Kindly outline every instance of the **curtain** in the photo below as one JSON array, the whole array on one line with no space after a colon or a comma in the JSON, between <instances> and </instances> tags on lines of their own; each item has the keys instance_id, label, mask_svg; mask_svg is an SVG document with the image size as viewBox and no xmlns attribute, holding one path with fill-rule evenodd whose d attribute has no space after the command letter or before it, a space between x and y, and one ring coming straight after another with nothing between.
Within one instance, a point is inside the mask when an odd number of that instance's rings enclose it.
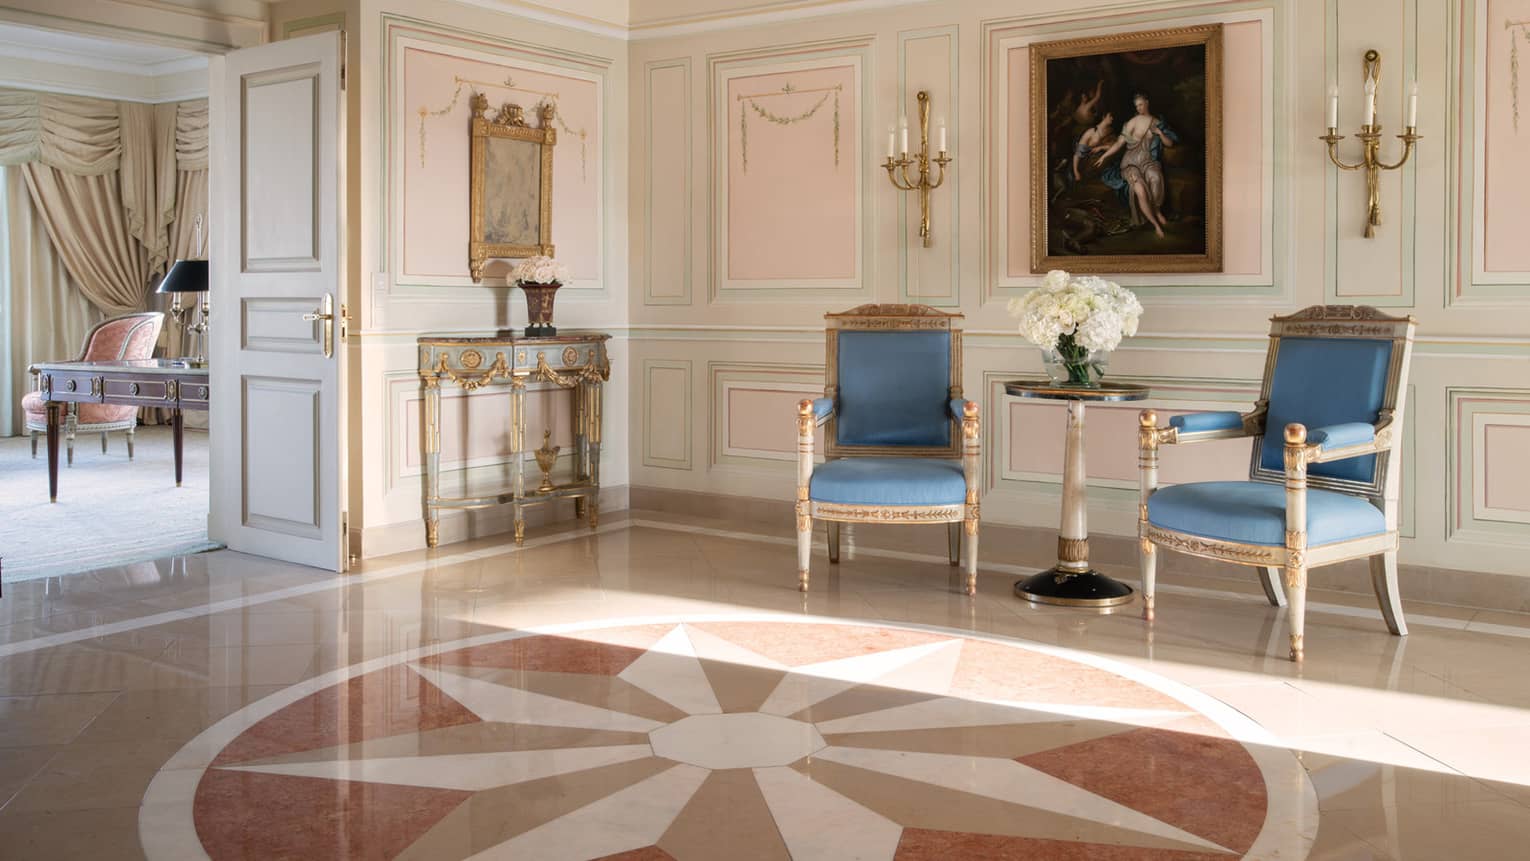
<instances>
[{"instance_id":1,"label":"curtain","mask_svg":"<svg viewBox=\"0 0 1530 861\"><path fill-rule=\"evenodd\" d=\"M34 361L72 358L77 355L90 328L102 318L72 281L57 255L33 205L19 167L0 167L0 261L0 297L6 309L3 318L6 346L0 361L5 373L0 376L0 435L21 434L24 430L24 417L20 407L21 398L33 385L26 368Z\"/></svg>"},{"instance_id":2,"label":"curtain","mask_svg":"<svg viewBox=\"0 0 1530 861\"><path fill-rule=\"evenodd\" d=\"M0 89L0 165L15 165L38 162L73 174L90 175L109 173L118 170L121 150L118 105L114 102L90 98L29 91Z\"/></svg>"},{"instance_id":3,"label":"curtain","mask_svg":"<svg viewBox=\"0 0 1530 861\"><path fill-rule=\"evenodd\" d=\"M173 131L167 149L160 149L158 155L161 174L173 177L173 191L168 199L172 205L167 217L168 260L205 257L210 235L208 229L208 133L206 100L158 106L167 110L165 115L157 115L156 124L168 118L168 125L156 125L156 131L168 127ZM173 297L155 294L150 306L167 314L162 337L163 355L175 357L184 355L189 346L189 335L169 314ZM183 415L187 427L205 427L207 413L192 411ZM169 418L165 410L145 410L145 421L165 422ZM188 296L183 299L192 309L200 297ZM189 311L183 323L195 322ZM197 218L201 216L201 228L197 230ZM166 139L157 140L162 148Z\"/></svg>"},{"instance_id":4,"label":"curtain","mask_svg":"<svg viewBox=\"0 0 1530 861\"><path fill-rule=\"evenodd\" d=\"M48 165L34 162L21 167L34 204L62 261L87 298L100 310L110 316L146 309L150 275L147 250L130 236L116 173L101 175L68 174Z\"/></svg>"}]
</instances>

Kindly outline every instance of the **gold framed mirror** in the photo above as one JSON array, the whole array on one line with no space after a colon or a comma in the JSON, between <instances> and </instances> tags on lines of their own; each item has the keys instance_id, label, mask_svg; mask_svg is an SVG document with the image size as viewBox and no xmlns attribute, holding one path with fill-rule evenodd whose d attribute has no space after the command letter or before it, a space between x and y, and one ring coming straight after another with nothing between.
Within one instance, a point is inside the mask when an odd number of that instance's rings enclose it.
<instances>
[{"instance_id":1,"label":"gold framed mirror","mask_svg":"<svg viewBox=\"0 0 1530 861\"><path fill-rule=\"evenodd\" d=\"M488 98L480 93L472 97L470 168L470 273L473 281L480 284L487 260L499 258L525 258L539 255L554 256L551 237L552 217L552 159L557 130L552 125L554 106L544 103L536 108L538 127L530 127L519 104L505 103L491 120L488 114Z\"/></svg>"}]
</instances>

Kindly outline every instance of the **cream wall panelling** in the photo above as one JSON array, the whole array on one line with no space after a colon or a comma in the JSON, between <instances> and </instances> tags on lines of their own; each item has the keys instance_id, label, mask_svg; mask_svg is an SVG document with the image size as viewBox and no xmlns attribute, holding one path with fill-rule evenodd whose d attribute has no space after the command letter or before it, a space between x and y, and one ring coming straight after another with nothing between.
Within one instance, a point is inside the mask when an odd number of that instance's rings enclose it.
<instances>
[{"instance_id":1,"label":"cream wall panelling","mask_svg":"<svg viewBox=\"0 0 1530 861\"><path fill-rule=\"evenodd\" d=\"M796 444L795 403L805 398L822 397L824 389L824 366L769 362L736 362L714 361L708 363L709 388L708 424L710 431L709 460L712 466L762 468L779 474L784 478L795 476ZM768 423L772 429L778 429L782 441L777 448L757 438L750 445L743 441L735 442L731 415L734 407L747 412L750 398L763 402L754 414L755 420ZM822 428L817 430L818 450L822 451ZM754 428L749 435L756 436L760 429Z\"/></svg>"},{"instance_id":2,"label":"cream wall panelling","mask_svg":"<svg viewBox=\"0 0 1530 861\"><path fill-rule=\"evenodd\" d=\"M1450 501L1447 535L1450 542L1530 545L1530 505L1524 511L1499 501L1496 506L1487 504L1494 482L1510 482L1524 487L1529 459L1525 449L1515 447L1530 426L1530 389L1449 387L1446 391L1449 411L1447 460L1451 477L1447 484ZM1489 431L1496 428L1509 431L1502 440L1493 440L1505 448L1500 452L1489 446Z\"/></svg>"},{"instance_id":3,"label":"cream wall panelling","mask_svg":"<svg viewBox=\"0 0 1530 861\"><path fill-rule=\"evenodd\" d=\"M644 234L643 275L643 302L647 305L689 305L692 301L693 243L693 113L691 58L652 61L645 65L643 90L645 223L640 227ZM666 115L661 109L676 110L676 115Z\"/></svg>"},{"instance_id":4,"label":"cream wall panelling","mask_svg":"<svg viewBox=\"0 0 1530 861\"><path fill-rule=\"evenodd\" d=\"M872 37L818 43L779 45L764 49L708 56L708 127L710 146L710 204L709 283L712 302L755 301L775 302L806 299L848 307L873 297L875 268L870 183L872 166L870 120L874 112L870 72ZM841 128L839 139L840 168L854 173L854 269L852 277L755 279L732 278L729 270L730 188L731 159L730 136L738 129L732 124L733 109L749 110L730 96L730 83L736 79L814 71L847 66L852 70L852 85L840 94L851 106L857 121ZM789 259L796 249L778 242L773 250ZM757 130L773 126L755 115L752 127Z\"/></svg>"},{"instance_id":5,"label":"cream wall panelling","mask_svg":"<svg viewBox=\"0 0 1530 861\"><path fill-rule=\"evenodd\" d=\"M0 20L23 25L185 48L211 54L222 54L235 48L249 47L267 42L267 4L254 0L197 4L213 8L198 8L161 2L147 3L142 0L7 0L0 10Z\"/></svg>"},{"instance_id":6,"label":"cream wall panelling","mask_svg":"<svg viewBox=\"0 0 1530 861\"><path fill-rule=\"evenodd\" d=\"M900 198L898 233L899 295L903 301L946 307L960 306L961 210L960 180L963 161L955 155L964 138L960 121L959 26L949 26L899 32L898 36L898 114L910 117L910 149L918 146L919 127L916 94L923 89L931 93L930 147L938 148L937 131L941 117L956 134L950 141L953 161L946 166L944 183L930 195L933 244L927 249L917 237L919 192L892 191ZM873 169L874 196L887 193L891 187L883 169ZM879 165L883 154L879 148L870 153L869 160Z\"/></svg>"},{"instance_id":7,"label":"cream wall panelling","mask_svg":"<svg viewBox=\"0 0 1530 861\"><path fill-rule=\"evenodd\" d=\"M432 300L482 302L488 294L466 275L466 252L462 252L462 275L407 272L405 248L407 227L406 172L410 140L423 147L427 157L457 160L466 179L468 100L474 89L483 90L493 106L511 100L529 108L543 97L538 93L462 83L460 89L433 94L434 104L405 103L407 57L410 52L449 56L452 60L491 65L504 69L507 78L515 79L514 71L586 82L594 87L599 141L585 157L585 175L595 191L596 260L594 277L573 279L560 293L560 301L584 291L605 291L609 209L606 185L609 133L606 60L599 58L575 59L550 55L545 49L482 36L465 37L441 27L389 17L386 31L388 35L387 156L389 215L385 240L392 293L430 296ZM555 156L566 159L581 146L577 137L560 127ZM556 205L560 197L568 198L567 182L554 183L553 230L571 216ZM462 116L459 140L444 136L449 130L437 112L445 109ZM458 218L467 219L466 181ZM486 276L485 285L505 288L503 279ZM421 134L421 109L425 110L425 135ZM460 144L460 152L452 153L452 144Z\"/></svg>"},{"instance_id":8,"label":"cream wall panelling","mask_svg":"<svg viewBox=\"0 0 1530 861\"><path fill-rule=\"evenodd\" d=\"M692 469L692 364L691 360L643 359L641 363L642 371L643 435L642 464L649 467L688 470Z\"/></svg>"},{"instance_id":9,"label":"cream wall panelling","mask_svg":"<svg viewBox=\"0 0 1530 861\"><path fill-rule=\"evenodd\" d=\"M1530 40L1519 44L1521 62L1514 68L1505 49L1500 56L1490 56L1490 36L1504 49L1521 31L1507 27L1509 20L1530 20L1530 4L1490 0L1457 0L1459 38L1454 42L1459 104L1452 142L1456 163L1454 260L1446 299L1450 305L1530 306L1530 271L1491 271L1486 266L1488 231L1488 195L1507 178L1488 178L1489 132L1493 122L1488 87L1494 80L1503 80L1513 93L1517 88L1519 101L1519 124L1514 136L1518 142L1513 182L1524 186L1524 155L1530 148ZM1520 199L1511 202L1518 214L1517 242L1522 243L1530 222L1530 202ZM1511 78L1518 71L1519 81Z\"/></svg>"},{"instance_id":10,"label":"cream wall panelling","mask_svg":"<svg viewBox=\"0 0 1530 861\"><path fill-rule=\"evenodd\" d=\"M982 120L982 232L983 302L992 302L1019 295L1040 283L1041 274L1009 274L1029 269L1028 249L1023 260L1011 261L1008 251L1010 226L1008 197L1012 194L1011 182L1027 183L1030 148L1029 116L1023 109L1017 119L1014 139L1009 129L1010 107L1020 95L1028 103L1029 59L1018 55L1027 89L1018 95L1010 90L1010 55L1034 43L1209 24L1256 24L1259 28L1259 114L1262 130L1258 169L1260 190L1258 273L1192 273L1120 275L1120 282L1140 292L1145 303L1182 303L1189 297L1200 303L1248 303L1252 298L1285 305L1293 300L1288 278L1296 252L1290 240L1294 209L1291 202L1292 183L1286 174L1277 175L1275 163L1292 164L1292 147L1301 144L1292 127L1289 45L1287 33L1288 6L1266 2L1234 4L1212 14L1193 6L1160 6L1152 12L1123 15L1109 9L1085 10L1058 21L1056 13L983 22ZM1236 211L1236 201L1224 197L1224 244L1232 230L1227 215ZM1028 212L1030 195L1023 184L1015 196ZM1237 51L1224 51L1224 67L1241 61ZM1240 155L1229 148L1224 154L1225 165ZM1231 85L1236 67L1223 76ZM1223 98L1232 96L1228 86Z\"/></svg>"}]
</instances>

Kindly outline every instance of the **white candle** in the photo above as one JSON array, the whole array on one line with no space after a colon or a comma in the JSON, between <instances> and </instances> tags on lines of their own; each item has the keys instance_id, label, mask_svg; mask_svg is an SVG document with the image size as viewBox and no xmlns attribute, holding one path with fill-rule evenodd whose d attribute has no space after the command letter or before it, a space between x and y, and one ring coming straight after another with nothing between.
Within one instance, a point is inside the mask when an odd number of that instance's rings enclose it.
<instances>
[{"instance_id":1,"label":"white candle","mask_svg":"<svg viewBox=\"0 0 1530 861\"><path fill-rule=\"evenodd\" d=\"M907 155L908 151L908 129L907 116L901 117L901 150L902 154Z\"/></svg>"},{"instance_id":2,"label":"white candle","mask_svg":"<svg viewBox=\"0 0 1530 861\"><path fill-rule=\"evenodd\" d=\"M887 142L887 158L892 159L895 154L895 134L893 125L889 124L887 128L888 137Z\"/></svg>"},{"instance_id":3,"label":"white candle","mask_svg":"<svg viewBox=\"0 0 1530 861\"><path fill-rule=\"evenodd\" d=\"M940 153L945 153L947 149L947 130L943 117L939 122L939 147L938 149Z\"/></svg>"},{"instance_id":4,"label":"white candle","mask_svg":"<svg viewBox=\"0 0 1530 861\"><path fill-rule=\"evenodd\" d=\"M1411 85L1410 94L1410 98L1407 123L1405 124L1410 128L1414 128L1417 124L1418 94L1418 84L1415 79Z\"/></svg>"},{"instance_id":5,"label":"white candle","mask_svg":"<svg viewBox=\"0 0 1530 861\"><path fill-rule=\"evenodd\" d=\"M1364 125L1371 126L1375 124L1376 81L1368 78L1365 84L1366 101L1365 108L1365 118Z\"/></svg>"},{"instance_id":6,"label":"white candle","mask_svg":"<svg viewBox=\"0 0 1530 861\"><path fill-rule=\"evenodd\" d=\"M1339 98L1339 90L1337 84L1330 88L1327 121L1327 127L1334 130L1337 126L1337 121Z\"/></svg>"}]
</instances>

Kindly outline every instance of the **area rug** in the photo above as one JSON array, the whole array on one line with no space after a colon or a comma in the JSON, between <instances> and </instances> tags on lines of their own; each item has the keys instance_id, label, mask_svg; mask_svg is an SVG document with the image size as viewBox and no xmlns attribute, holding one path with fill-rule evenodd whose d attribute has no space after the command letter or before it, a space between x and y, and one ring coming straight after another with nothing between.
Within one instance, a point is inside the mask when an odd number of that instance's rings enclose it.
<instances>
[{"instance_id":1,"label":"area rug","mask_svg":"<svg viewBox=\"0 0 1530 861\"><path fill-rule=\"evenodd\" d=\"M61 443L59 501L49 504L45 441L39 440L38 458L32 459L27 437L0 438L0 569L4 582L27 580L204 551L222 546L207 540L207 517L209 501L207 433L190 429L185 433L183 487L174 484L172 434L167 426L151 426L138 429L133 461L128 461L124 434L110 434L107 453L102 454L97 433L77 437L74 466L66 468Z\"/></svg>"},{"instance_id":2,"label":"area rug","mask_svg":"<svg viewBox=\"0 0 1530 861\"><path fill-rule=\"evenodd\" d=\"M1306 857L1317 830L1316 795L1299 762L1246 717L1204 694L1136 668L1067 649L947 630L796 616L655 617L504 632L400 653L303 682L235 712L187 744L153 779L140 811L140 831L148 857L652 859L764 858L837 859L1063 858L1180 859Z\"/></svg>"}]
</instances>

